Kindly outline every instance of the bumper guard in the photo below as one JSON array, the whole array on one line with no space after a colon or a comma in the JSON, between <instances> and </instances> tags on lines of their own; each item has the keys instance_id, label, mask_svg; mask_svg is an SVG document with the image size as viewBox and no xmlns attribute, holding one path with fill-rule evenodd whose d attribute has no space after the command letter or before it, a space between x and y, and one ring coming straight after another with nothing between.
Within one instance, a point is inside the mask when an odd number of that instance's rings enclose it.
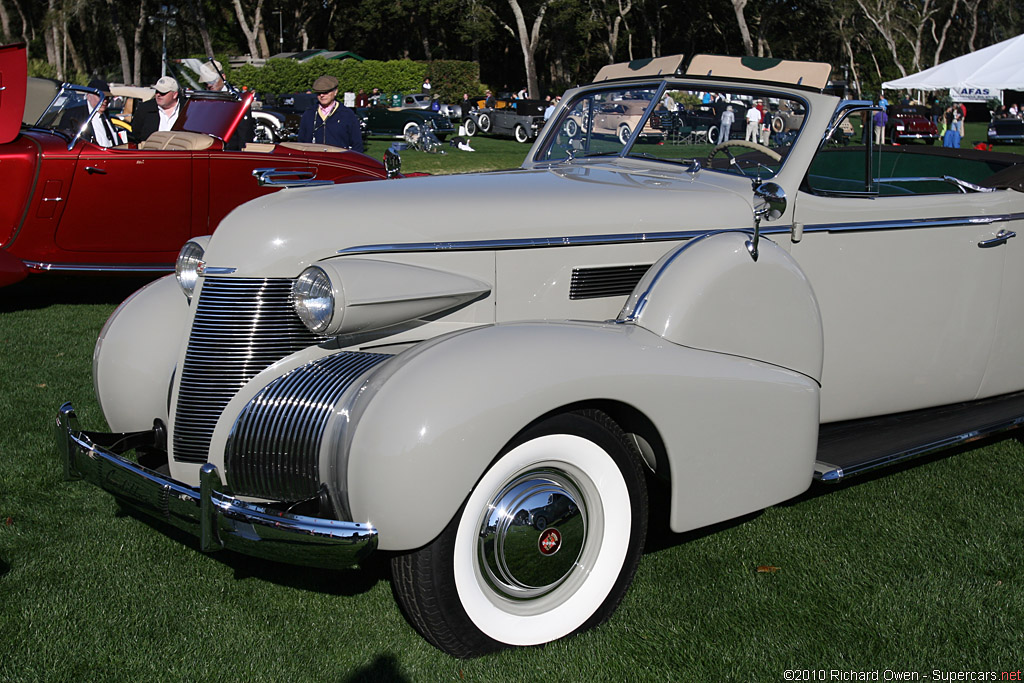
<instances>
[{"instance_id":1,"label":"bumper guard","mask_svg":"<svg viewBox=\"0 0 1024 683\"><path fill-rule=\"evenodd\" d=\"M65 478L69 480L83 479L109 492L131 507L199 537L201 551L210 552L225 548L248 555L294 564L328 568L351 566L370 554L377 547L377 531L372 525L290 514L238 499L217 491L223 485L216 466L208 463L201 468L199 489L194 488L131 461L96 443L104 435L81 431L73 406L67 402L58 411L55 427L57 446L63 458Z\"/></svg>"}]
</instances>

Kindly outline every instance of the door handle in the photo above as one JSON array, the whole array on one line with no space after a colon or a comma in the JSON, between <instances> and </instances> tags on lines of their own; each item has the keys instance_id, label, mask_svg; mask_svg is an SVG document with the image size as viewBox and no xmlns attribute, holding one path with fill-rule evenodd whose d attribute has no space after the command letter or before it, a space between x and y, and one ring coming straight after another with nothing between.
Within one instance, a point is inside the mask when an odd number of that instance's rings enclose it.
<instances>
[{"instance_id":1,"label":"door handle","mask_svg":"<svg viewBox=\"0 0 1024 683\"><path fill-rule=\"evenodd\" d=\"M92 166L86 166L85 169L87 173L91 175L94 174L106 174L106 171Z\"/></svg>"},{"instance_id":2,"label":"door handle","mask_svg":"<svg viewBox=\"0 0 1024 683\"><path fill-rule=\"evenodd\" d=\"M988 248L1004 244L1011 238L1016 237L1016 233L1012 231L1000 230L994 238L977 243L979 248Z\"/></svg>"}]
</instances>

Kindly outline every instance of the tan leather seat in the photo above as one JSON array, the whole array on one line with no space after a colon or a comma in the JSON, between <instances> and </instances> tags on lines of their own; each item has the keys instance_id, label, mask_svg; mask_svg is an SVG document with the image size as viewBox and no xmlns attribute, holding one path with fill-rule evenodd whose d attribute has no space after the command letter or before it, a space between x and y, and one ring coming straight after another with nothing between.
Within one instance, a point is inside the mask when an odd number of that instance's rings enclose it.
<instances>
[{"instance_id":1,"label":"tan leather seat","mask_svg":"<svg viewBox=\"0 0 1024 683\"><path fill-rule=\"evenodd\" d=\"M200 133L180 131L155 131L144 141L138 144L138 148L145 150L173 150L177 151L202 150L209 148L213 142L213 137Z\"/></svg>"},{"instance_id":2,"label":"tan leather seat","mask_svg":"<svg viewBox=\"0 0 1024 683\"><path fill-rule=\"evenodd\" d=\"M271 153L275 149L276 145L272 143L248 143L244 145L243 150L245 152L264 153Z\"/></svg>"},{"instance_id":3,"label":"tan leather seat","mask_svg":"<svg viewBox=\"0 0 1024 683\"><path fill-rule=\"evenodd\" d=\"M289 142L279 143L279 147L293 149L301 151L314 152L318 151L325 152L341 152L348 151L344 148L330 145L316 143Z\"/></svg>"}]
</instances>

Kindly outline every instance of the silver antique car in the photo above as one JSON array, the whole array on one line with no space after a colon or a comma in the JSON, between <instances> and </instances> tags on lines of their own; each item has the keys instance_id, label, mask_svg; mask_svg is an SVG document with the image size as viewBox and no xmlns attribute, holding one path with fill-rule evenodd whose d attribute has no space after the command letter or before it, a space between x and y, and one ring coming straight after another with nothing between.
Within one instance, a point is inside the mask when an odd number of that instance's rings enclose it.
<instances>
[{"instance_id":1,"label":"silver antique car","mask_svg":"<svg viewBox=\"0 0 1024 683\"><path fill-rule=\"evenodd\" d=\"M684 74L670 58L624 65L622 76L568 91L519 170L345 186L289 189L251 201L224 219L215 235L189 241L178 258L177 274L144 287L118 308L100 334L94 357L95 390L112 433L83 431L70 403L60 409L56 428L68 478L84 478L138 508L195 534L203 550L228 550L330 568L354 564L372 552L388 553L399 602L413 625L433 644L456 657L543 643L597 626L616 610L641 559L648 520L648 478L668 483L667 525L678 533L741 516L799 495L817 479L827 482L1017 426L1024 417L1024 304L1011 293L1024 290L1024 171L1015 156L964 150L833 144L844 119L869 119L873 105L822 94L830 68L820 64L696 56ZM776 103L805 114L785 146L733 140L714 146L703 139L669 143L640 136L659 103L705 92ZM652 102L625 140L595 132L572 112L626 97ZM511 196L528 199L528 213L491 211L487 222L451 222L443 209L470 196L482 212ZM381 205L417 205L424 221L380 221Z\"/></svg>"}]
</instances>

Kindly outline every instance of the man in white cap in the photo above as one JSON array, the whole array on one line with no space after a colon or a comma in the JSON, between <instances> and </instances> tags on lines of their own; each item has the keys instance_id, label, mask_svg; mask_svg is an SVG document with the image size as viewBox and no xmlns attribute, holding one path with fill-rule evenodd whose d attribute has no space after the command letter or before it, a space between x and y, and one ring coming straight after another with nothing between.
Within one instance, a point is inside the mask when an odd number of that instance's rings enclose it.
<instances>
[{"instance_id":1,"label":"man in white cap","mask_svg":"<svg viewBox=\"0 0 1024 683\"><path fill-rule=\"evenodd\" d=\"M165 76L160 78L154 86L155 92L154 98L140 104L135 110L132 117L132 129L130 140L134 142L140 142L146 140L155 131L170 131L180 112L179 85L175 79L169 76Z\"/></svg>"},{"instance_id":2,"label":"man in white cap","mask_svg":"<svg viewBox=\"0 0 1024 683\"><path fill-rule=\"evenodd\" d=\"M205 63L201 65L199 73L199 79L202 83L207 85L207 90L217 92L228 90L223 77L222 67L219 61L215 61Z\"/></svg>"},{"instance_id":3,"label":"man in white cap","mask_svg":"<svg viewBox=\"0 0 1024 683\"><path fill-rule=\"evenodd\" d=\"M363 152L363 145L361 131L358 120L351 110L336 101L339 82L334 76L325 75L316 79L312 89L317 96L318 105L304 112L300 121L298 138L300 142L312 142L352 149L358 152Z\"/></svg>"}]
</instances>

